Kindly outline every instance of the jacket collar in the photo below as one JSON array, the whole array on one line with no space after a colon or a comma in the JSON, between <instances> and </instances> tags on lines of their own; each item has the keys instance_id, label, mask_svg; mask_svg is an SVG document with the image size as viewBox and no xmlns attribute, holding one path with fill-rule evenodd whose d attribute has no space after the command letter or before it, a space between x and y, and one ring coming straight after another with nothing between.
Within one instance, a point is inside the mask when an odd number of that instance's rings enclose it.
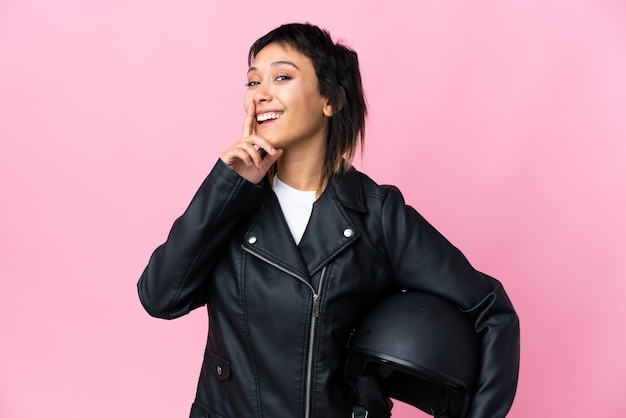
<instances>
[{"instance_id":1,"label":"jacket collar","mask_svg":"<svg viewBox=\"0 0 626 418\"><path fill-rule=\"evenodd\" d=\"M281 208L267 180L262 184L266 190L266 198L256 219L246 233L243 248L284 270L299 277L306 278L313 275L333 258L358 239L360 234L346 209L365 212L364 195L358 172L352 168L342 175L335 176L315 204L305 232L299 245L295 244L285 220Z\"/></svg>"},{"instance_id":2,"label":"jacket collar","mask_svg":"<svg viewBox=\"0 0 626 418\"><path fill-rule=\"evenodd\" d=\"M334 176L330 183L335 193L337 200L341 202L346 207L361 212L365 212L366 210L363 188L362 186L359 172L355 169L352 166L347 172L341 175Z\"/></svg>"}]
</instances>

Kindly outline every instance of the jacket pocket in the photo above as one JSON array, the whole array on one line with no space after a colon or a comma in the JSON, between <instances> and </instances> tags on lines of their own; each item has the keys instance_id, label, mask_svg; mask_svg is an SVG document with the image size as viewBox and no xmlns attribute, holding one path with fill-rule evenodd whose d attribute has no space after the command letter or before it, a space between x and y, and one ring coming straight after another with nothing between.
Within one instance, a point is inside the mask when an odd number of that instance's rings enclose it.
<instances>
[{"instance_id":1,"label":"jacket pocket","mask_svg":"<svg viewBox=\"0 0 626 418\"><path fill-rule=\"evenodd\" d=\"M190 418L224 418L226 409L230 402L226 388L231 378L231 362L211 351L207 351L199 383Z\"/></svg>"},{"instance_id":2,"label":"jacket pocket","mask_svg":"<svg viewBox=\"0 0 626 418\"><path fill-rule=\"evenodd\" d=\"M219 380L226 380L230 379L231 373L231 369L229 361L212 352L211 355L211 360L213 371Z\"/></svg>"},{"instance_id":3,"label":"jacket pocket","mask_svg":"<svg viewBox=\"0 0 626 418\"><path fill-rule=\"evenodd\" d=\"M190 414L190 418L224 418L223 416L210 412L208 408L196 401L192 405Z\"/></svg>"}]
</instances>

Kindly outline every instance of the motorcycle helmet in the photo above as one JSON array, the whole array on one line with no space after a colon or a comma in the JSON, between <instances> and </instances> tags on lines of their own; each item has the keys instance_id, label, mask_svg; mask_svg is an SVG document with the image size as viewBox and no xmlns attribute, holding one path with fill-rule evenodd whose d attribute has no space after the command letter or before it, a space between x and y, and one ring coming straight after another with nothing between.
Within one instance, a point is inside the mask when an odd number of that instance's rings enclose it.
<instances>
[{"instance_id":1,"label":"motorcycle helmet","mask_svg":"<svg viewBox=\"0 0 626 418\"><path fill-rule=\"evenodd\" d=\"M470 321L457 307L433 295L410 291L397 293L381 301L370 311L349 340L345 374L346 378L371 418L388 417L390 408L389 397L411 405L431 415L448 418L466 416L476 384L480 362L479 339Z\"/></svg>"}]
</instances>

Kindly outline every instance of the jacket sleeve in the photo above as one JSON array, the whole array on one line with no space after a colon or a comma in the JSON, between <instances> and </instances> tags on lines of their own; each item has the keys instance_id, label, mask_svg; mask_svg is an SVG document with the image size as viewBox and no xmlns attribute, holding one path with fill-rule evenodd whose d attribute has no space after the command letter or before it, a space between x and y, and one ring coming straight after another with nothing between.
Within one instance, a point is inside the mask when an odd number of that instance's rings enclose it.
<instances>
[{"instance_id":1,"label":"jacket sleeve","mask_svg":"<svg viewBox=\"0 0 626 418\"><path fill-rule=\"evenodd\" d=\"M506 416L514 399L518 378L520 350L519 319L501 284L496 280L475 270L460 251L449 242L417 212L405 203L399 191L391 187L383 204L382 221L388 253L399 285L405 288L436 295L449 301L457 306L469 316L480 339L482 356L476 392L471 403L469 418L496 418Z\"/></svg>"},{"instance_id":2,"label":"jacket sleeve","mask_svg":"<svg viewBox=\"0 0 626 418\"><path fill-rule=\"evenodd\" d=\"M226 164L219 160L216 164L197 192L183 215L174 222L166 242L156 248L138 282L138 290L140 301L148 313L153 316L168 319L172 319L186 314L205 303L204 285L218 259L225 242L236 227L241 216L257 206L261 195L261 187L250 183L230 169Z\"/></svg>"}]
</instances>

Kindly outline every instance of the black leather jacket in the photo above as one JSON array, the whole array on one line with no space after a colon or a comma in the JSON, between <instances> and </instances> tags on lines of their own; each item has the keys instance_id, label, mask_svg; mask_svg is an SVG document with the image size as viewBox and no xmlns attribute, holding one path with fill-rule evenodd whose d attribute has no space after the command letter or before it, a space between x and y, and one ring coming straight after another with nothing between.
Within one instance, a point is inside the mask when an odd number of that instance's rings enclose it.
<instances>
[{"instance_id":1,"label":"black leather jacket","mask_svg":"<svg viewBox=\"0 0 626 418\"><path fill-rule=\"evenodd\" d=\"M140 299L146 310L153 316L170 319L179 317L206 303L209 316L209 335L191 417L260 417L347 418L351 415L354 397L343 377L343 363L349 334L370 307L383 297L404 288L431 293L445 298L467 312L482 340L482 362L479 387L472 404L471 417L489 418L505 416L513 400L516 388L519 362L519 323L513 308L500 284L474 270L464 256L405 202L395 187L377 185L365 175L353 169L333 179L314 205L310 220L299 246L294 243L278 202L266 178L260 185L250 184L219 160L185 212L174 224L166 242L155 250L138 283Z\"/></svg>"}]
</instances>

